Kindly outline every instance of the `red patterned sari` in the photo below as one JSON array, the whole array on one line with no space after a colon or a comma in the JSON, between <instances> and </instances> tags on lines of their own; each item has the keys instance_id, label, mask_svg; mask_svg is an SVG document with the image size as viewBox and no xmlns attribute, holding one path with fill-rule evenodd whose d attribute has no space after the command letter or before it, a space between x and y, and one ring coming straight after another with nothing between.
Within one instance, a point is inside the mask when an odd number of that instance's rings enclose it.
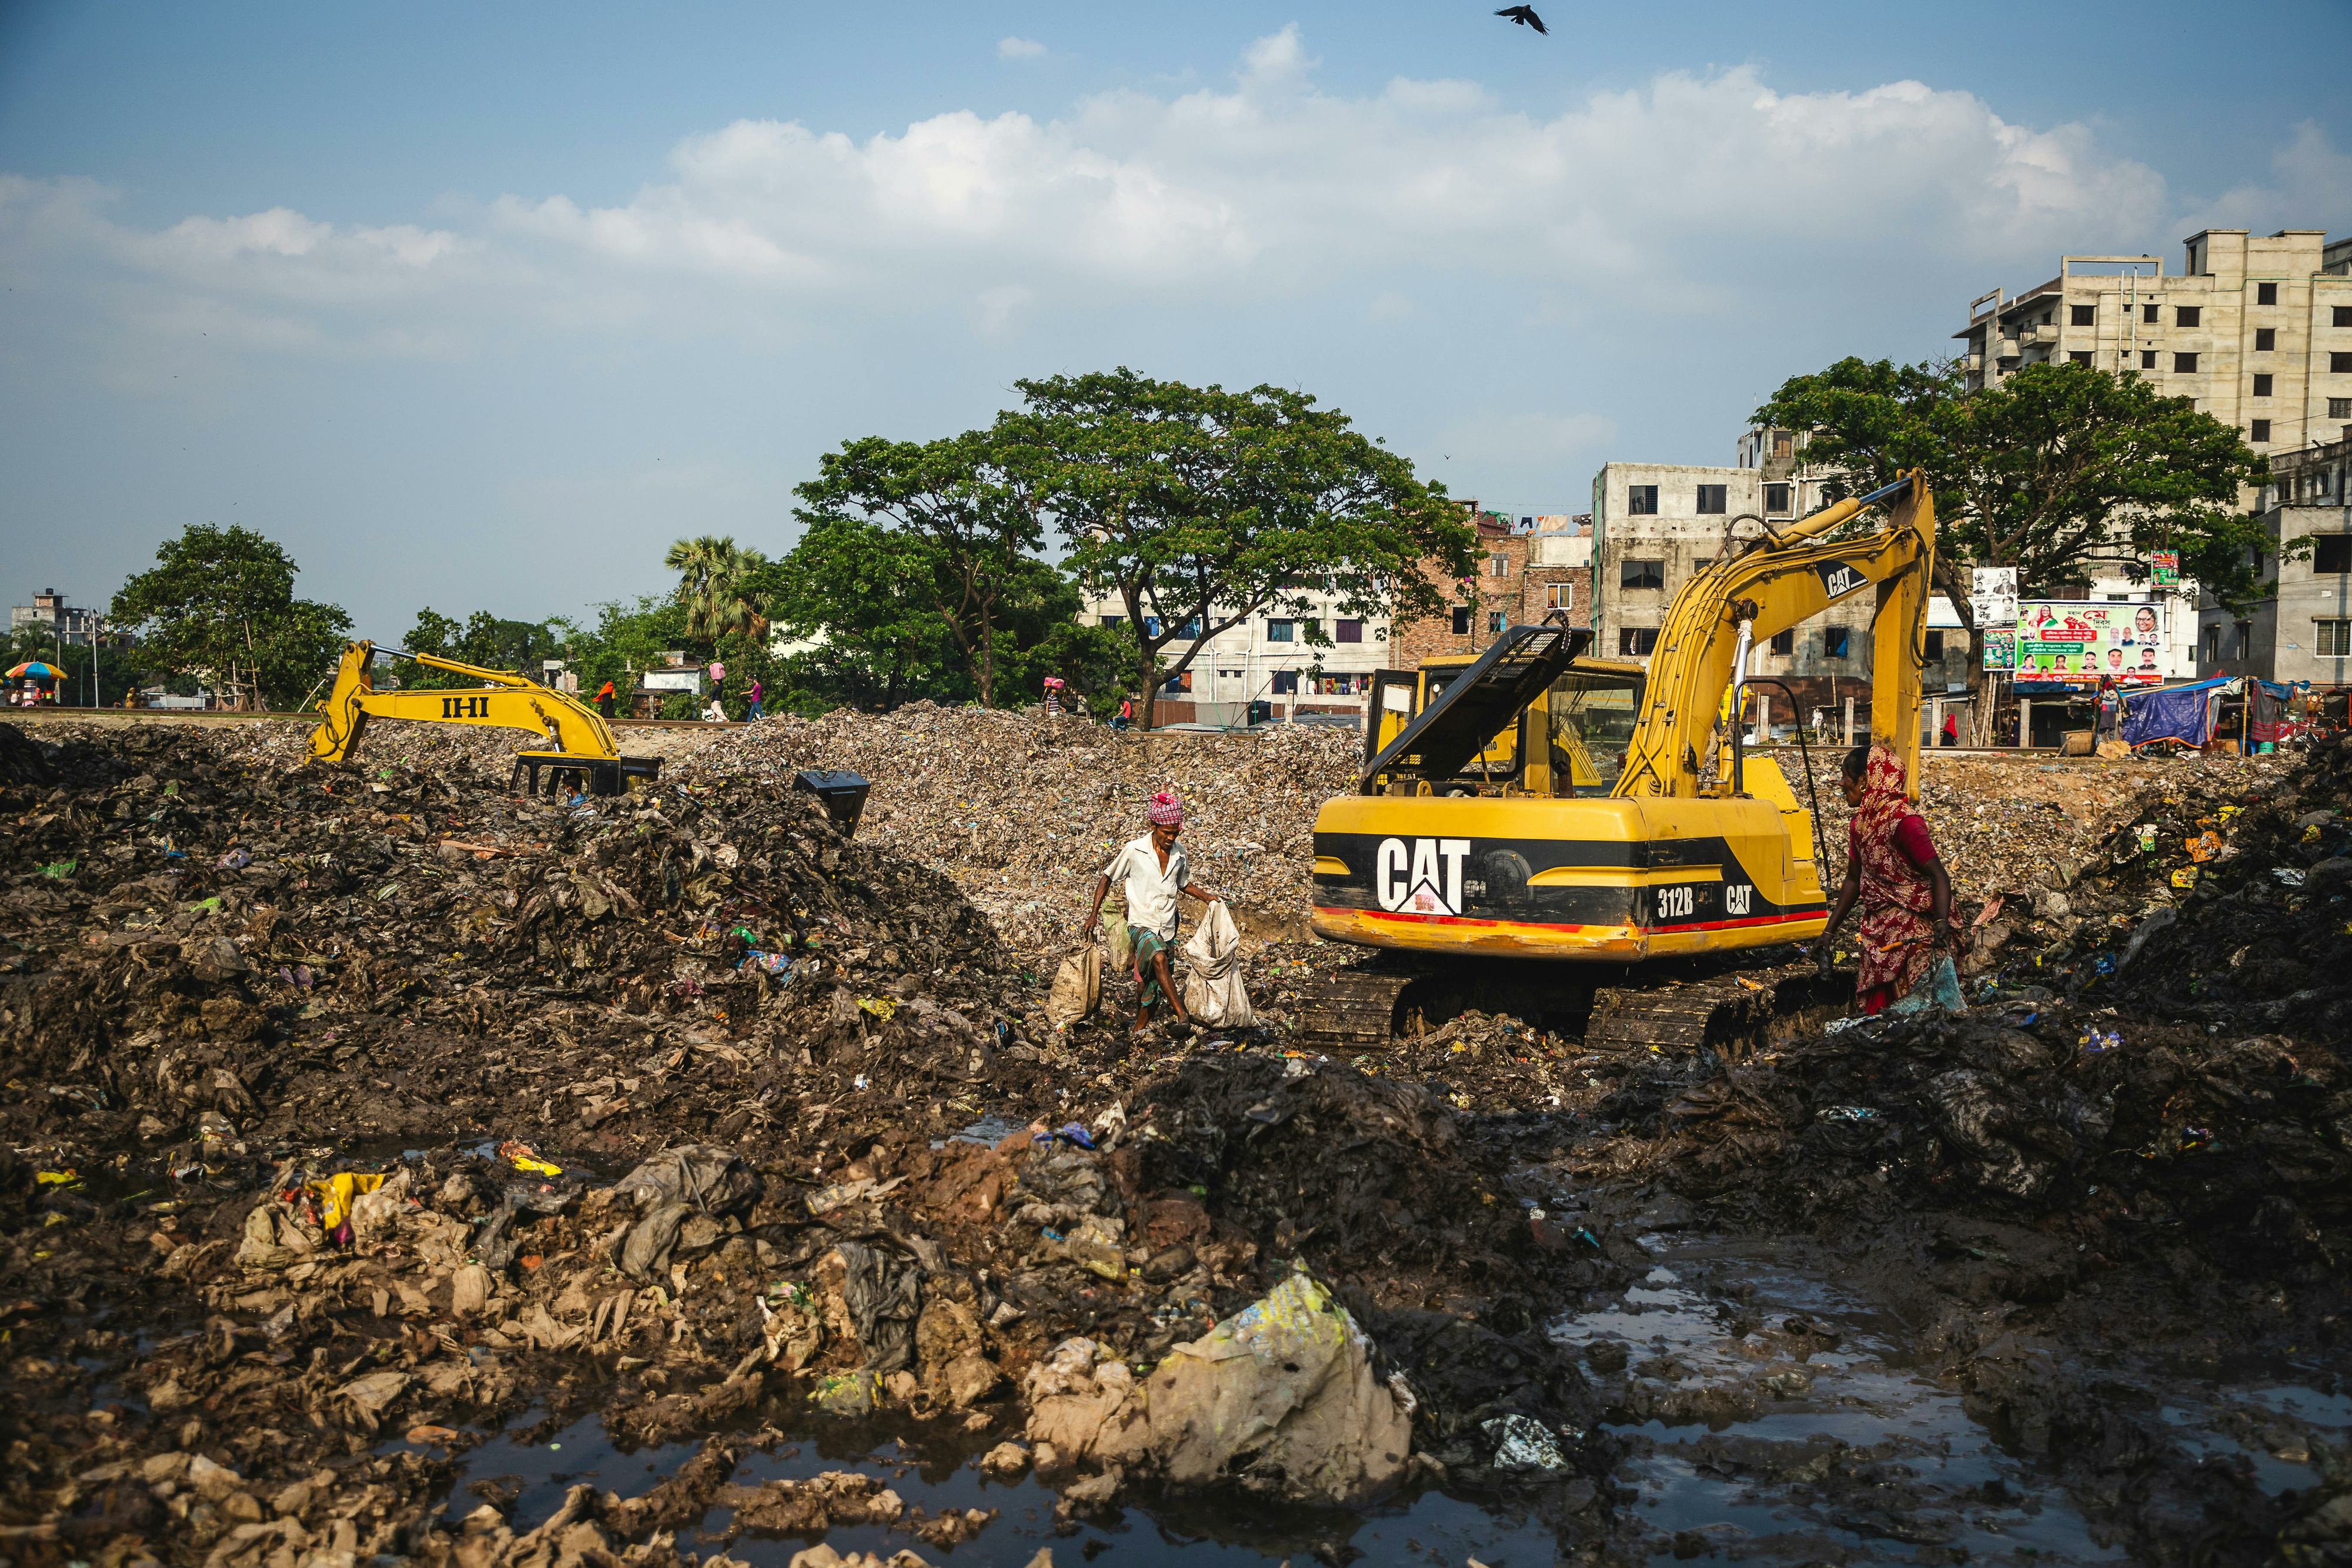
<instances>
[{"instance_id":1,"label":"red patterned sari","mask_svg":"<svg viewBox=\"0 0 2352 1568\"><path fill-rule=\"evenodd\" d=\"M1923 847L1933 859L1923 822L1906 832L1906 823L1917 819L1905 790L1906 776L1902 761L1891 747L1882 745L1871 749L1864 780L1864 797L1850 819L1850 849L1860 880L1857 899L1863 912L1858 934L1861 950L1856 992L1865 1013L1875 1013L1910 992L1933 961L1932 884L1897 840L1910 838L1915 853Z\"/></svg>"}]
</instances>

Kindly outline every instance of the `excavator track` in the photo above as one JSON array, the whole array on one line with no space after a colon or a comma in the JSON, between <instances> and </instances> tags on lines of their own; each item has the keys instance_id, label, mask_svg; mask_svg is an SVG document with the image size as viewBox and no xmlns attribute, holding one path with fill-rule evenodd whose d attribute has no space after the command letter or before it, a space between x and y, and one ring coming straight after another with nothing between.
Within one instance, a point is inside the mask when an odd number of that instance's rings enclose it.
<instances>
[{"instance_id":1,"label":"excavator track","mask_svg":"<svg viewBox=\"0 0 2352 1568\"><path fill-rule=\"evenodd\" d=\"M1491 1011L1515 1012L1564 1034L1580 1034L1585 1051L1599 1053L1652 1052L1676 1056L1761 1040L1776 1018L1850 995L1850 977L1822 982L1809 963L1711 964L1703 973L1683 966L1591 972L1618 983L1586 988L1569 967L1504 964L1490 975L1465 975L1463 964L1386 956L1378 965L1341 970L1304 988L1297 998L1300 1044L1354 1053L1386 1049L1402 1028L1431 1027L1465 1002Z\"/></svg>"}]
</instances>

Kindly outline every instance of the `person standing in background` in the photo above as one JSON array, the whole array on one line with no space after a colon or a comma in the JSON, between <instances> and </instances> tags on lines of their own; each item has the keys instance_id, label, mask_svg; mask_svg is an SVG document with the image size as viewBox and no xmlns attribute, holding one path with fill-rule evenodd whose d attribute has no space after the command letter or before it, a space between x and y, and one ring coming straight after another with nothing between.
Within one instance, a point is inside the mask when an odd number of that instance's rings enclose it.
<instances>
[{"instance_id":1,"label":"person standing in background","mask_svg":"<svg viewBox=\"0 0 2352 1568\"><path fill-rule=\"evenodd\" d=\"M616 701L615 686L614 681L606 680L594 697L595 705L602 716L609 722L614 718Z\"/></svg>"},{"instance_id":2,"label":"person standing in background","mask_svg":"<svg viewBox=\"0 0 2352 1568\"><path fill-rule=\"evenodd\" d=\"M762 708L763 685L755 674L751 679L747 691L748 705L747 722L757 722L763 717Z\"/></svg>"}]
</instances>

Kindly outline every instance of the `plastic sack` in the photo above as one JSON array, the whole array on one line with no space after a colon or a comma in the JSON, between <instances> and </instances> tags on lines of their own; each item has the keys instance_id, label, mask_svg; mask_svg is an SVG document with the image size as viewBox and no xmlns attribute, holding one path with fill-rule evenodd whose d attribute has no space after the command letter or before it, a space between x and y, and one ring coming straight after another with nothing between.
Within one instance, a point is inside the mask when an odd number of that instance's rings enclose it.
<instances>
[{"instance_id":1,"label":"plastic sack","mask_svg":"<svg viewBox=\"0 0 2352 1568\"><path fill-rule=\"evenodd\" d=\"M1211 903L1183 950L1188 967L1183 982L1184 1006L1195 1021L1213 1028L1238 1028L1255 1021L1241 970L1239 933L1227 906L1222 900Z\"/></svg>"},{"instance_id":2,"label":"plastic sack","mask_svg":"<svg viewBox=\"0 0 2352 1568\"><path fill-rule=\"evenodd\" d=\"M1954 961L1950 954L1938 954L1914 989L1885 1009L1889 1013L1901 1014L1940 1010L1957 1013L1966 1010Z\"/></svg>"},{"instance_id":3,"label":"plastic sack","mask_svg":"<svg viewBox=\"0 0 2352 1568\"><path fill-rule=\"evenodd\" d=\"M1073 950L1057 969L1045 1007L1048 1021L1057 1027L1066 1026L1091 1014L1100 998L1101 964L1098 950L1090 944Z\"/></svg>"}]
</instances>

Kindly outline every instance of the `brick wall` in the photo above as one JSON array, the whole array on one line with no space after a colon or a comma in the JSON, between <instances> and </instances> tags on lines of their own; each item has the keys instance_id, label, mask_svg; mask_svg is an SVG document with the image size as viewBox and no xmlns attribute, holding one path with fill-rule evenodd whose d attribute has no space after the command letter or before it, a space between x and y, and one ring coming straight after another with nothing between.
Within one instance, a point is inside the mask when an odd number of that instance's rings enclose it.
<instances>
[{"instance_id":1,"label":"brick wall","mask_svg":"<svg viewBox=\"0 0 2352 1568\"><path fill-rule=\"evenodd\" d=\"M1439 577L1432 568L1423 569L1449 604L1467 610L1467 631L1456 632L1452 614L1399 621L1391 640L1392 667L1412 670L1432 656L1481 653L1494 642L1493 619L1499 612L1504 625L1538 622L1550 611L1553 588L1561 589L1560 602L1572 626L1589 623L1591 601L1589 568L1531 564L1536 536L1514 532L1482 514L1478 520L1480 543L1486 555L1475 563L1475 576L1460 580Z\"/></svg>"}]
</instances>

